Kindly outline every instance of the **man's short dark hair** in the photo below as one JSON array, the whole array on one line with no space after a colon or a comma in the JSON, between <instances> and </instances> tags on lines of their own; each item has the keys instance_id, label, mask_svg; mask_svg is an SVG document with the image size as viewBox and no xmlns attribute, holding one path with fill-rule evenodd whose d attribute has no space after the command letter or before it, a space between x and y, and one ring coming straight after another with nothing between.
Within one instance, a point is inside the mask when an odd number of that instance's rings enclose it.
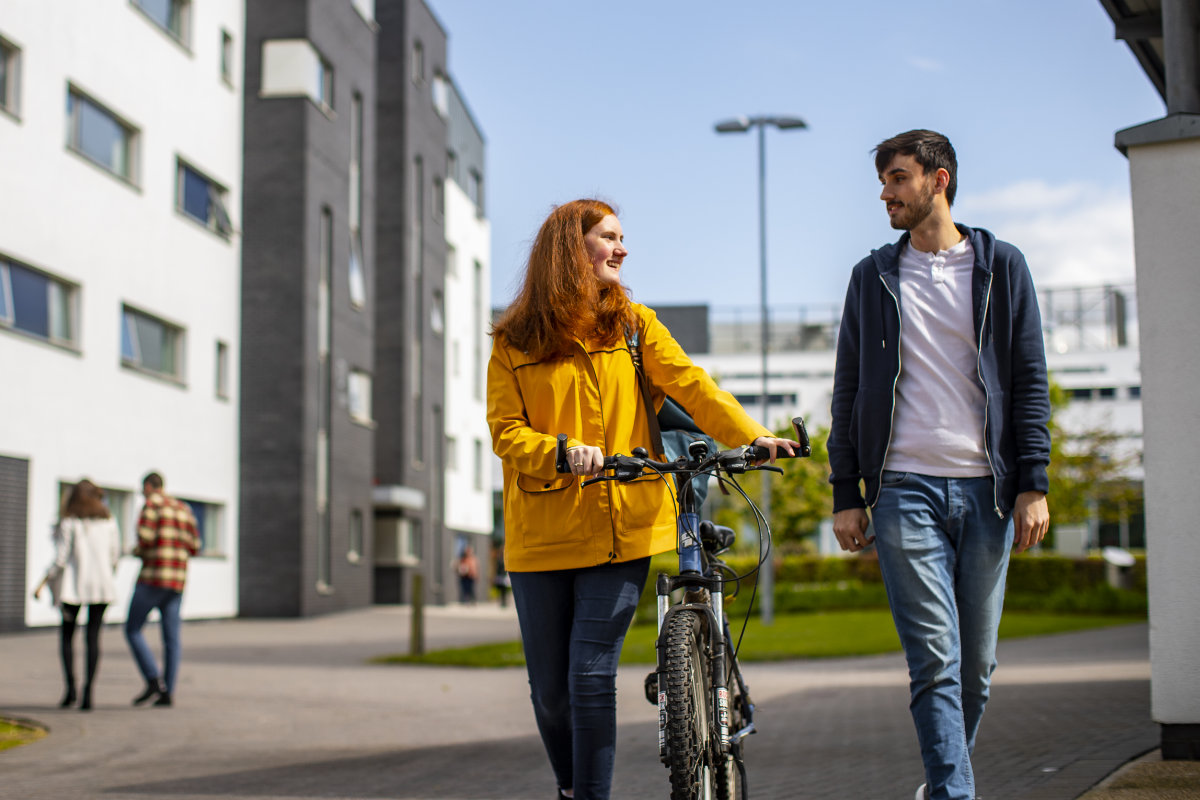
<instances>
[{"instance_id":1,"label":"man's short dark hair","mask_svg":"<svg viewBox=\"0 0 1200 800\"><path fill-rule=\"evenodd\" d=\"M902 133L885 140L874 148L876 171L882 176L884 170L897 155L907 155L913 157L926 173L931 173L940 168L948 170L949 180L945 193L948 205L952 206L956 195L957 187L957 162L955 150L948 139L942 134L924 129L918 129Z\"/></svg>"},{"instance_id":2,"label":"man's short dark hair","mask_svg":"<svg viewBox=\"0 0 1200 800\"><path fill-rule=\"evenodd\" d=\"M149 472L143 479L143 485L149 485L156 490L161 490L164 485L164 481L161 475L156 472Z\"/></svg>"}]
</instances>

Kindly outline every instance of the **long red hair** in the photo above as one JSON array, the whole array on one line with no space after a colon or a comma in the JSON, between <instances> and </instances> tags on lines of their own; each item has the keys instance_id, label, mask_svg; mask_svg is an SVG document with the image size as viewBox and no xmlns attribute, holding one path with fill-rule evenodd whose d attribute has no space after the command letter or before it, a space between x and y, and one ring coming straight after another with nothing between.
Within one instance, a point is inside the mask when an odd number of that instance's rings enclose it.
<instances>
[{"instance_id":1,"label":"long red hair","mask_svg":"<svg viewBox=\"0 0 1200 800\"><path fill-rule=\"evenodd\" d=\"M608 203L592 199L580 199L556 207L542 225L531 249L522 287L512 303L493 326L492 334L539 360L563 357L569 354L573 340L594 340L605 346L613 346L636 322L626 288L622 285L605 284L596 279L584 242L584 234L606 217L618 213Z\"/></svg>"}]
</instances>

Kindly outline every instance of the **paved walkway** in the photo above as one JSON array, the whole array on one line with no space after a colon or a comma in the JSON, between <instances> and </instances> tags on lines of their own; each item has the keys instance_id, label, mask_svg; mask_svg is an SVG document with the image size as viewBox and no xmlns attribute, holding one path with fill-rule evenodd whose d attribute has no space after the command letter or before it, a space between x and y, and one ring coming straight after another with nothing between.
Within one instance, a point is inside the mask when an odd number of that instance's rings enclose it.
<instances>
[{"instance_id":1,"label":"paved walkway","mask_svg":"<svg viewBox=\"0 0 1200 800\"><path fill-rule=\"evenodd\" d=\"M509 800L551 797L553 782L534 726L523 669L477 670L369 665L369 656L407 650L409 611L404 607L377 608L305 620L236 620L184 624L184 661L174 709L132 708L128 702L142 687L118 627L107 628L93 713L57 709L61 686L54 629L0 636L0 714L37 720L52 731L44 740L0 754L0 797L24 800L125 800L298 799ZM1002 643L992 702L979 737L976 761L979 791L986 800L1072 800L1158 744L1158 728L1149 719L1149 667L1145 624ZM907 706L906 677L900 655L746 666L746 674L758 707L759 733L746 741L752 798L910 798L922 774ZM641 697L642 667L625 667L619 678L619 738L614 799L667 797L667 774L656 758L656 710ZM516 638L517 623L511 609L428 609L426 633L428 648ZM1087 800L1124 797L1098 793Z\"/></svg>"}]
</instances>

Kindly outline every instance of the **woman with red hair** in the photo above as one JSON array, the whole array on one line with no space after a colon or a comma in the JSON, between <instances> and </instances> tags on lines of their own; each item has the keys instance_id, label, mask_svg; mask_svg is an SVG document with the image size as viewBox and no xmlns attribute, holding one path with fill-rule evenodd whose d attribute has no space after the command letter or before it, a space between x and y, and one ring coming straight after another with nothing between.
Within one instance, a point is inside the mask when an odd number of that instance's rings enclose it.
<instances>
[{"instance_id":1,"label":"woman with red hair","mask_svg":"<svg viewBox=\"0 0 1200 800\"><path fill-rule=\"evenodd\" d=\"M55 533L55 559L33 596L38 597L43 586L49 584L62 615L60 652L66 688L60 706L65 708L74 704L77 699L73 642L79 611L85 604L88 608L86 639L86 674L79 709L85 711L92 709L92 689L100 655L100 636L104 613L116 596L114 577L120 555L119 532L115 521L103 501L103 489L84 478L72 487Z\"/></svg>"},{"instance_id":2,"label":"woman with red hair","mask_svg":"<svg viewBox=\"0 0 1200 800\"><path fill-rule=\"evenodd\" d=\"M666 481L602 482L583 488L581 478L600 474L605 454L630 453L636 446L650 447L651 435L626 337L636 333L657 406L665 392L692 412L701 428L727 444L753 443L791 453L795 442L775 438L690 359L649 307L631 302L620 277L626 250L621 224L612 205L585 198L555 207L535 238L519 294L493 328L494 346L488 370L488 422L504 474L505 560L518 613L536 721L559 787L555 796L597 800L609 798L615 747L615 671L621 647L647 576L650 556L676 548L676 524L670 487ZM555 472L556 439L566 433L570 475Z\"/></svg>"}]
</instances>

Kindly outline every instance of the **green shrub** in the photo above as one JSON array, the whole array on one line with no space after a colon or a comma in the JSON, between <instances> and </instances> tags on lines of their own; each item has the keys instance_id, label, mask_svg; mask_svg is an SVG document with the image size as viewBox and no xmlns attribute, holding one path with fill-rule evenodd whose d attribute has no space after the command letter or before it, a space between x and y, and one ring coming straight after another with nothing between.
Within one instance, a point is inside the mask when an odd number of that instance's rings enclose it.
<instances>
[{"instance_id":1,"label":"green shrub","mask_svg":"<svg viewBox=\"0 0 1200 800\"><path fill-rule=\"evenodd\" d=\"M1124 578L1127 588L1114 588L1108 584L1109 565L1098 556L1079 559L1043 554L1019 554L1011 559L1007 578L1005 607L1009 609L1063 613L1144 615L1147 611L1145 558L1139 556ZM782 613L848 609L885 608L887 603L879 567L873 552L853 557L791 555L776 559L775 588L775 610ZM674 552L653 557L649 575L635 618L635 624L654 624L657 618L655 584L658 573L675 574L678 561ZM743 612L754 591L758 576L755 556L729 556L725 561L741 580L737 588L737 599L726 603L731 615ZM755 598L755 614L761 607L761 594Z\"/></svg>"}]
</instances>

